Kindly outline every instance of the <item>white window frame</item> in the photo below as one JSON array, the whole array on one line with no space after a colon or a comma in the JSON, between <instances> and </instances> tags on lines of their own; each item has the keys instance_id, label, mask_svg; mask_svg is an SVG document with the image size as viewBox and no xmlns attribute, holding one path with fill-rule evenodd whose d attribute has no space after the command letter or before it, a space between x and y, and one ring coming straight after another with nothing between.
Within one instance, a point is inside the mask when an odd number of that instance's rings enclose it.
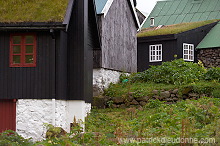
<instances>
[{"instance_id":1,"label":"white window frame","mask_svg":"<svg viewBox=\"0 0 220 146\"><path fill-rule=\"evenodd\" d=\"M149 61L152 62L157 62L162 61L162 44L157 44L153 45L150 45L149 48Z\"/></svg>"},{"instance_id":2,"label":"white window frame","mask_svg":"<svg viewBox=\"0 0 220 146\"><path fill-rule=\"evenodd\" d=\"M194 61L194 44L183 43L183 60L188 61Z\"/></svg>"}]
</instances>

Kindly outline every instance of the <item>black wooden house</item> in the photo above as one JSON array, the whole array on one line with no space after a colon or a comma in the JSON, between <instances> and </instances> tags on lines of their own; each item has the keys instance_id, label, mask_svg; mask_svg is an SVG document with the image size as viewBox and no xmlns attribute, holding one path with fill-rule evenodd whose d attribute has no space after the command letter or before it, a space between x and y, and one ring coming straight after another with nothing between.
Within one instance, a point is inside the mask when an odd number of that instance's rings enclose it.
<instances>
[{"instance_id":1,"label":"black wooden house","mask_svg":"<svg viewBox=\"0 0 220 146\"><path fill-rule=\"evenodd\" d=\"M63 0L55 1L51 0L47 1L30 1L24 2L20 0L15 0L8 4L4 1L0 2L1 6L0 11L1 16L0 21L0 103L3 104L7 100L12 100L12 102L21 99L45 99L68 100L82 100L86 102L91 102L92 92L93 53L93 48L100 48L98 30L96 19L96 10L93 0ZM0 112L0 124L6 122L2 120L4 116L7 121L7 115L11 113L8 111ZM11 128L2 126L0 126L0 131ZM24 12L20 12L20 9L24 9ZM0 106L0 110L4 110Z\"/></svg>"},{"instance_id":2,"label":"black wooden house","mask_svg":"<svg viewBox=\"0 0 220 146\"><path fill-rule=\"evenodd\" d=\"M161 62L171 61L175 59L182 58L186 61L190 61L195 62L197 61L197 53L195 49L196 47L213 27L217 24L216 23L216 22L212 23L195 28L188 30L183 31L176 33L166 34L160 35L159 31L158 30L161 29L166 29L170 27L173 28L174 26L161 26L148 28L148 30L147 31L151 32L154 31L158 31L158 32L153 35L149 36L148 32L147 33L146 31L146 36L142 35L141 37L141 33L145 33L146 30L142 30L143 31L138 34L140 34L138 38L138 71L143 71L147 69L152 65L160 65L163 63ZM186 26L186 27L190 25L194 25L194 23L188 23L186 24L182 24ZM175 26L176 28L179 25Z\"/></svg>"}]
</instances>

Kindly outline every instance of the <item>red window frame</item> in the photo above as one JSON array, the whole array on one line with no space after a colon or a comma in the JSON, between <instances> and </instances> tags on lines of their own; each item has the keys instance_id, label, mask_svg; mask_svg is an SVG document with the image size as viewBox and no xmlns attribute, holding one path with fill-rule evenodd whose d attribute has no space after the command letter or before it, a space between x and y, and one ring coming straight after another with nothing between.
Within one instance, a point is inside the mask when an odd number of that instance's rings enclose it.
<instances>
[{"instance_id":1,"label":"red window frame","mask_svg":"<svg viewBox=\"0 0 220 146\"><path fill-rule=\"evenodd\" d=\"M36 41L36 34L34 33L24 33L20 34L11 34L10 37L10 67L36 67L36 48L37 50ZM27 43L26 40L27 36L32 36L33 38L33 42L31 43ZM14 43L13 39L15 36L20 37L20 42L18 43ZM20 50L19 48L20 52L18 53L14 53L14 48L15 46L19 46ZM27 59L28 56L33 56L32 61L31 63L27 63L26 59ZM33 46L33 49L32 53L28 52L27 51L27 46ZM21 62L18 63L15 63L13 59L14 59L15 56L17 56L21 59L17 59Z\"/></svg>"}]
</instances>

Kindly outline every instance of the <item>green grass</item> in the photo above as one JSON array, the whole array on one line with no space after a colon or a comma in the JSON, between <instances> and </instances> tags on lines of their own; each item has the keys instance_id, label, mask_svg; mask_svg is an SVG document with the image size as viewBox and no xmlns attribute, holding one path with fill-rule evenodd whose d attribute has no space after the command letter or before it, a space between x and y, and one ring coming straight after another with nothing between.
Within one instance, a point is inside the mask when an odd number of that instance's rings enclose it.
<instances>
[{"instance_id":1,"label":"green grass","mask_svg":"<svg viewBox=\"0 0 220 146\"><path fill-rule=\"evenodd\" d=\"M7 23L14 22L62 22L64 18L68 2L68 0L1 0L0 3L0 12L1 16L0 18L0 22L9 22Z\"/></svg>"},{"instance_id":2,"label":"green grass","mask_svg":"<svg viewBox=\"0 0 220 146\"><path fill-rule=\"evenodd\" d=\"M176 24L163 27L160 29L154 30L156 29L148 29L150 28L144 29L137 34L137 37L143 37L152 36L161 35L176 34L190 30L203 26L209 24L213 23L219 20L208 20L206 21L196 22L186 23Z\"/></svg>"},{"instance_id":3,"label":"green grass","mask_svg":"<svg viewBox=\"0 0 220 146\"><path fill-rule=\"evenodd\" d=\"M106 96L115 97L124 97L130 93L131 92L138 92L142 94L143 94L143 96L151 95L152 91L156 89L156 90L167 89L174 89L178 87L179 86L168 84L170 85L164 84L159 84L148 82L140 82L130 83L129 82L125 83L111 84L109 88L105 90L105 94Z\"/></svg>"},{"instance_id":4,"label":"green grass","mask_svg":"<svg viewBox=\"0 0 220 146\"><path fill-rule=\"evenodd\" d=\"M127 95L131 92L135 93L136 94L140 94L140 96L151 96L153 90L163 90L161 89L167 90L180 89L180 91L185 88L188 87L192 87L193 92L196 93L201 94L205 94L212 95L212 92L215 90L220 90L220 84L219 82L209 81L199 81L195 83L191 83L183 85L177 85L167 84L147 82L140 82L128 83L130 82L125 83L111 84L109 88L105 90L105 95L111 97L127 97ZM219 96L219 92L215 91L216 97Z\"/></svg>"},{"instance_id":5,"label":"green grass","mask_svg":"<svg viewBox=\"0 0 220 146\"><path fill-rule=\"evenodd\" d=\"M87 132L97 132L105 135L107 139L116 138L138 138L164 137L177 138L182 136L194 138L215 138L219 143L220 129L219 125L220 123L220 99L216 98L202 98L198 100L188 100L179 102L175 104L169 105L163 103L157 100L151 101L142 109L93 109L86 121Z\"/></svg>"}]
</instances>

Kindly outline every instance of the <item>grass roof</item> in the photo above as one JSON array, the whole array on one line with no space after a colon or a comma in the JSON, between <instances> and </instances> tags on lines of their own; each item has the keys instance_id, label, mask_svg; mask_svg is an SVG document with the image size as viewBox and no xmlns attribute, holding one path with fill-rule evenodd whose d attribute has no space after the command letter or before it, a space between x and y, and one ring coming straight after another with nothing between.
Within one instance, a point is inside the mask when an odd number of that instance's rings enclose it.
<instances>
[{"instance_id":1,"label":"grass roof","mask_svg":"<svg viewBox=\"0 0 220 146\"><path fill-rule=\"evenodd\" d=\"M209 24L219 21L219 20L214 19L216 20L210 20L197 22L183 23L171 25L164 26L160 28L157 29L157 27L151 27L143 29L137 34L137 37L143 37L154 36L161 35L176 34L190 30L203 26Z\"/></svg>"},{"instance_id":2,"label":"grass roof","mask_svg":"<svg viewBox=\"0 0 220 146\"><path fill-rule=\"evenodd\" d=\"M0 18L0 22L5 22L9 23L14 22L62 22L64 19L68 2L70 0L1 0L0 3L0 13L1 17Z\"/></svg>"}]
</instances>

